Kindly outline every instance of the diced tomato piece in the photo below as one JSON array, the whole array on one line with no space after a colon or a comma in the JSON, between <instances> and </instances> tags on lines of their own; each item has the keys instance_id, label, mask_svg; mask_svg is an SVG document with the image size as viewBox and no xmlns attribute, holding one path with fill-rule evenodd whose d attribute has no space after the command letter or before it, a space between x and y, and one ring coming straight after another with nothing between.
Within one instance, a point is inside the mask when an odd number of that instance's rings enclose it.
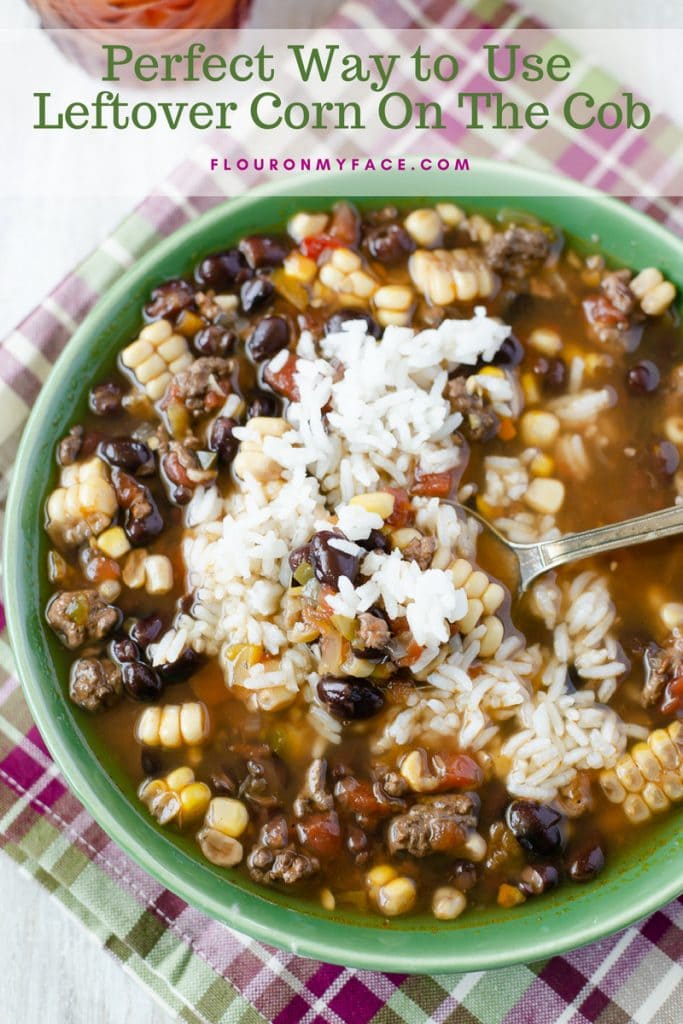
<instances>
[{"instance_id":1,"label":"diced tomato piece","mask_svg":"<svg viewBox=\"0 0 683 1024\"><path fill-rule=\"evenodd\" d=\"M432 473L419 476L415 481L411 489L412 495L431 497L445 498L449 496L452 488L452 475L448 472L441 473Z\"/></svg>"},{"instance_id":2,"label":"diced tomato piece","mask_svg":"<svg viewBox=\"0 0 683 1024\"><path fill-rule=\"evenodd\" d=\"M512 419L508 417L504 417L500 422L498 430L498 435L501 440L505 441L509 441L515 438L517 431L514 423Z\"/></svg>"},{"instance_id":3,"label":"diced tomato piece","mask_svg":"<svg viewBox=\"0 0 683 1024\"><path fill-rule=\"evenodd\" d=\"M327 813L318 812L309 814L299 821L296 827L299 840L307 849L320 858L327 859L340 856L343 848L342 833L338 816L335 812Z\"/></svg>"},{"instance_id":4,"label":"diced tomato piece","mask_svg":"<svg viewBox=\"0 0 683 1024\"><path fill-rule=\"evenodd\" d=\"M395 497L393 513L387 518L386 523L393 528L401 528L406 526L412 521L414 514L410 504L410 498L407 491L402 488L389 487L385 489Z\"/></svg>"},{"instance_id":5,"label":"diced tomato piece","mask_svg":"<svg viewBox=\"0 0 683 1024\"><path fill-rule=\"evenodd\" d=\"M343 242L330 235L322 233L318 235L308 237L303 239L300 246L301 252L307 257L316 261L324 251L341 247Z\"/></svg>"},{"instance_id":6,"label":"diced tomato piece","mask_svg":"<svg viewBox=\"0 0 683 1024\"><path fill-rule=\"evenodd\" d=\"M286 361L277 371L273 371L269 362L265 367L263 375L264 381L277 393L292 401L296 401L300 398L298 387L295 381L295 377L298 359L294 353L289 353Z\"/></svg>"},{"instance_id":7,"label":"diced tomato piece","mask_svg":"<svg viewBox=\"0 0 683 1024\"><path fill-rule=\"evenodd\" d=\"M482 784L482 771L478 764L468 755L460 753L451 753L449 754L438 754L433 757L432 762L439 781L435 791L442 792L452 789L463 789L476 788Z\"/></svg>"}]
</instances>

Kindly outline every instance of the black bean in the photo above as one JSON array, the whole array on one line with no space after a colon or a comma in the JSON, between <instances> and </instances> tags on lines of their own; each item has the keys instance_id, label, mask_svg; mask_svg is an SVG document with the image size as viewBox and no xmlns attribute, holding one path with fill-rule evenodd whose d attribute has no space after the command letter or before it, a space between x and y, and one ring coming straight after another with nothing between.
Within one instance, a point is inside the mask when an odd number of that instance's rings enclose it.
<instances>
[{"instance_id":1,"label":"black bean","mask_svg":"<svg viewBox=\"0 0 683 1024\"><path fill-rule=\"evenodd\" d=\"M152 614L134 623L130 630L130 635L133 640L144 648L151 644L156 642L164 631L164 623L160 616Z\"/></svg>"},{"instance_id":2,"label":"black bean","mask_svg":"<svg viewBox=\"0 0 683 1024\"><path fill-rule=\"evenodd\" d=\"M157 672L143 662L138 661L123 664L122 669L123 686L128 696L137 701L144 701L148 702L157 700L161 696L163 689L163 683Z\"/></svg>"},{"instance_id":3,"label":"black bean","mask_svg":"<svg viewBox=\"0 0 683 1024\"><path fill-rule=\"evenodd\" d=\"M202 660L199 654L191 648L186 647L175 661L171 663L165 663L156 667L156 670L164 683L175 683L184 681L190 677L199 667Z\"/></svg>"},{"instance_id":4,"label":"black bean","mask_svg":"<svg viewBox=\"0 0 683 1024\"><path fill-rule=\"evenodd\" d=\"M290 553L288 561L290 568L293 573L303 562L310 562L310 545L306 544L292 550Z\"/></svg>"},{"instance_id":5,"label":"black bean","mask_svg":"<svg viewBox=\"0 0 683 1024\"><path fill-rule=\"evenodd\" d=\"M235 796L238 790L238 786L236 782L227 771L223 771L212 774L210 780L212 790L221 795Z\"/></svg>"},{"instance_id":6,"label":"black bean","mask_svg":"<svg viewBox=\"0 0 683 1024\"><path fill-rule=\"evenodd\" d=\"M593 880L603 869L605 865L605 855L599 841L594 839L586 841L580 846L569 852L567 859L567 870L569 878L576 882L585 882Z\"/></svg>"},{"instance_id":7,"label":"black bean","mask_svg":"<svg viewBox=\"0 0 683 1024\"><path fill-rule=\"evenodd\" d=\"M263 306L272 300L275 292L275 288L269 278L259 275L248 281L243 284L240 291L240 299L243 310L245 314L249 314L254 310Z\"/></svg>"},{"instance_id":8,"label":"black bean","mask_svg":"<svg viewBox=\"0 0 683 1024\"><path fill-rule=\"evenodd\" d=\"M631 367L627 372L626 378L628 386L633 393L641 395L653 393L658 388L660 381L660 373L658 368L655 363L650 360L644 360Z\"/></svg>"},{"instance_id":9,"label":"black bean","mask_svg":"<svg viewBox=\"0 0 683 1024\"><path fill-rule=\"evenodd\" d=\"M492 361L494 365L514 367L520 364L524 358L525 350L522 344L512 333L504 341Z\"/></svg>"},{"instance_id":10,"label":"black bean","mask_svg":"<svg viewBox=\"0 0 683 1024\"><path fill-rule=\"evenodd\" d=\"M153 290L151 294L151 299L145 308L145 313L148 319L158 319L164 317L173 317L193 303L194 299L194 290L189 283L181 279L175 279L166 282Z\"/></svg>"},{"instance_id":11,"label":"black bean","mask_svg":"<svg viewBox=\"0 0 683 1024\"><path fill-rule=\"evenodd\" d=\"M190 487L180 484L175 486L174 486L171 492L171 500L180 506L185 506L190 502L193 496L193 491Z\"/></svg>"},{"instance_id":12,"label":"black bean","mask_svg":"<svg viewBox=\"0 0 683 1024\"><path fill-rule=\"evenodd\" d=\"M219 291L223 290L234 284L238 285L250 277L251 273L243 256L236 248L210 255L202 260L195 269L195 279L199 285Z\"/></svg>"},{"instance_id":13,"label":"black bean","mask_svg":"<svg viewBox=\"0 0 683 1024\"><path fill-rule=\"evenodd\" d=\"M350 678L339 678L331 676L323 676L318 683L317 690L320 699L334 716L341 719L354 721L370 718L379 712L384 704L384 696L381 690L371 683Z\"/></svg>"},{"instance_id":14,"label":"black bean","mask_svg":"<svg viewBox=\"0 0 683 1024\"><path fill-rule=\"evenodd\" d=\"M370 849L370 843L367 835L362 829L355 825L349 825L348 830L346 844L349 852L359 865L368 860Z\"/></svg>"},{"instance_id":15,"label":"black bean","mask_svg":"<svg viewBox=\"0 0 683 1024\"><path fill-rule=\"evenodd\" d=\"M532 366L533 373L540 378L541 389L546 393L553 394L559 393L563 391L565 387L567 374L567 368L563 359L559 357L545 358L547 357L540 357L535 360Z\"/></svg>"},{"instance_id":16,"label":"black bean","mask_svg":"<svg viewBox=\"0 0 683 1024\"><path fill-rule=\"evenodd\" d=\"M517 799L511 802L507 809L506 816L508 826L524 849L538 856L550 856L560 851L564 844L564 820L562 814L553 808L530 800Z\"/></svg>"},{"instance_id":17,"label":"black bean","mask_svg":"<svg viewBox=\"0 0 683 1024\"><path fill-rule=\"evenodd\" d=\"M336 587L340 577L345 576L353 583L358 575L360 560L359 556L351 554L330 545L332 541L344 540L339 535L329 531L322 531L314 535L310 543L310 561L313 566L316 578L322 583Z\"/></svg>"},{"instance_id":18,"label":"black bean","mask_svg":"<svg viewBox=\"0 0 683 1024\"><path fill-rule=\"evenodd\" d=\"M652 443L649 447L649 454L652 461L655 473L660 476L673 476L679 468L680 460L680 456L678 448L671 442L667 440L659 440Z\"/></svg>"},{"instance_id":19,"label":"black bean","mask_svg":"<svg viewBox=\"0 0 683 1024\"><path fill-rule=\"evenodd\" d=\"M91 390L89 396L89 408L95 414L101 416L111 416L115 415L121 411L123 392L121 387L113 381L109 381L95 386Z\"/></svg>"},{"instance_id":20,"label":"black bean","mask_svg":"<svg viewBox=\"0 0 683 1024\"><path fill-rule=\"evenodd\" d=\"M260 362L271 357L288 346L290 338L289 324L285 318L278 316L268 316L259 321L250 335L246 346L249 353L256 362Z\"/></svg>"},{"instance_id":21,"label":"black bean","mask_svg":"<svg viewBox=\"0 0 683 1024\"><path fill-rule=\"evenodd\" d=\"M357 540L358 545L367 551L372 551L379 550L388 553L391 548L391 544L387 535L380 530L372 528L368 538Z\"/></svg>"},{"instance_id":22,"label":"black bean","mask_svg":"<svg viewBox=\"0 0 683 1024\"><path fill-rule=\"evenodd\" d=\"M254 390L250 395L246 413L247 419L258 417L272 417L279 415L280 405L278 398L271 392L267 392L260 390Z\"/></svg>"},{"instance_id":23,"label":"black bean","mask_svg":"<svg viewBox=\"0 0 683 1024\"><path fill-rule=\"evenodd\" d=\"M211 325L197 332L192 341L192 346L199 356L213 356L224 357L234 352L237 336L233 331L216 325Z\"/></svg>"},{"instance_id":24,"label":"black bean","mask_svg":"<svg viewBox=\"0 0 683 1024\"><path fill-rule=\"evenodd\" d=\"M130 438L118 437L101 442L98 448L98 455L110 465L122 469L131 474L148 475L154 471L154 457L150 449L144 442Z\"/></svg>"},{"instance_id":25,"label":"black bean","mask_svg":"<svg viewBox=\"0 0 683 1024\"><path fill-rule=\"evenodd\" d=\"M159 753L154 749L147 747L143 747L141 751L140 761L142 770L146 777L157 776L161 773L163 764Z\"/></svg>"},{"instance_id":26,"label":"black bean","mask_svg":"<svg viewBox=\"0 0 683 1024\"><path fill-rule=\"evenodd\" d=\"M383 330L370 314L361 310L352 308L342 308L331 315L325 323L325 334L336 333L340 332L342 328L342 324L349 321L356 321L361 320L366 323L366 333L375 338L380 338Z\"/></svg>"},{"instance_id":27,"label":"black bean","mask_svg":"<svg viewBox=\"0 0 683 1024\"><path fill-rule=\"evenodd\" d=\"M124 529L128 538L133 545L138 546L145 545L164 530L164 522L155 504L150 511L143 515L134 515L132 509L124 524Z\"/></svg>"},{"instance_id":28,"label":"black bean","mask_svg":"<svg viewBox=\"0 0 683 1024\"><path fill-rule=\"evenodd\" d=\"M559 884L560 878L558 870L553 866L548 864L526 865L520 874L520 889L527 895L537 895L555 888Z\"/></svg>"},{"instance_id":29,"label":"black bean","mask_svg":"<svg viewBox=\"0 0 683 1024\"><path fill-rule=\"evenodd\" d=\"M368 234L367 243L369 254L379 262L385 265L395 265L407 258L416 248L415 242L403 227L398 224L385 224L374 229Z\"/></svg>"},{"instance_id":30,"label":"black bean","mask_svg":"<svg viewBox=\"0 0 683 1024\"><path fill-rule=\"evenodd\" d=\"M246 259L250 269L260 269L266 267L275 267L282 264L288 253L289 249L280 241L272 236L262 235L255 235L244 238L239 244L239 250Z\"/></svg>"},{"instance_id":31,"label":"black bean","mask_svg":"<svg viewBox=\"0 0 683 1024\"><path fill-rule=\"evenodd\" d=\"M463 892L467 892L473 888L477 881L477 873L475 865L470 861L463 859L456 859L452 865L449 877L449 881L458 889Z\"/></svg>"},{"instance_id":32,"label":"black bean","mask_svg":"<svg viewBox=\"0 0 683 1024\"><path fill-rule=\"evenodd\" d=\"M236 420L230 417L218 417L211 426L209 438L209 450L216 452L221 463L228 466L235 457L240 443L233 433L233 429L238 425Z\"/></svg>"},{"instance_id":33,"label":"black bean","mask_svg":"<svg viewBox=\"0 0 683 1024\"><path fill-rule=\"evenodd\" d=\"M128 637L114 639L111 644L111 655L121 664L130 663L141 660L141 652L137 643L132 639Z\"/></svg>"}]
</instances>

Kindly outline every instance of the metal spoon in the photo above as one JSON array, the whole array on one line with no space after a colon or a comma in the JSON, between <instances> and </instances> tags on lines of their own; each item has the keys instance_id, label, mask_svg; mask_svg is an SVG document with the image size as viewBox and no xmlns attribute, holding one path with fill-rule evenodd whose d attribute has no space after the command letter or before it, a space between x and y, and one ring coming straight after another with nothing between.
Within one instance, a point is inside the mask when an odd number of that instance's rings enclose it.
<instances>
[{"instance_id":1,"label":"metal spoon","mask_svg":"<svg viewBox=\"0 0 683 1024\"><path fill-rule=\"evenodd\" d=\"M616 549L654 541L670 536L683 533L683 505L670 507L659 511L605 526L565 535L557 539L528 543L513 542L506 537L477 512L466 506L454 503L455 508L478 520L513 557L517 571L517 591L522 594L534 579L549 570L570 562L576 561Z\"/></svg>"}]
</instances>

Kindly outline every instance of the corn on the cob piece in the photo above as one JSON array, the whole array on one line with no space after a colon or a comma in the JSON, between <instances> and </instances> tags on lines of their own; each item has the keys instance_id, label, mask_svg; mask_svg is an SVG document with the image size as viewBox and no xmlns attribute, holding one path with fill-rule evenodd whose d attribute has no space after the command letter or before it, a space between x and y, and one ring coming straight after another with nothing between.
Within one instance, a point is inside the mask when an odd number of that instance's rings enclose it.
<instances>
[{"instance_id":1,"label":"corn on the cob piece","mask_svg":"<svg viewBox=\"0 0 683 1024\"><path fill-rule=\"evenodd\" d=\"M132 372L138 383L153 402L162 397L173 375L186 368L193 360L186 340L181 334L175 333L170 322L163 319L154 322L144 327L135 341L125 348L121 354L121 360L124 366Z\"/></svg>"},{"instance_id":2,"label":"corn on the cob piece","mask_svg":"<svg viewBox=\"0 0 683 1024\"><path fill-rule=\"evenodd\" d=\"M505 592L501 585L490 581L489 577L482 571L474 568L470 562L463 558L459 558L452 562L449 568L455 586L464 589L468 599L467 613L457 624L461 633L468 634L481 622L485 628L485 632L480 641L480 657L492 657L500 646L504 637L504 629L502 621L493 614L504 602Z\"/></svg>"},{"instance_id":3,"label":"corn on the cob piece","mask_svg":"<svg viewBox=\"0 0 683 1024\"><path fill-rule=\"evenodd\" d=\"M188 765L174 770L163 778L144 780L138 791L139 799L146 805L152 815L162 826L175 821L181 828L200 818L205 814L211 798L211 791L205 783L195 781L194 771Z\"/></svg>"},{"instance_id":4,"label":"corn on the cob piece","mask_svg":"<svg viewBox=\"0 0 683 1024\"><path fill-rule=\"evenodd\" d=\"M99 535L110 525L118 507L115 492L109 480L107 467L101 459L95 456L85 462L73 464L62 469L59 486L50 495L47 505L48 526L51 533L59 535L68 546L80 544L89 537Z\"/></svg>"},{"instance_id":5,"label":"corn on the cob piece","mask_svg":"<svg viewBox=\"0 0 683 1024\"><path fill-rule=\"evenodd\" d=\"M430 251L419 249L410 257L409 266L410 275L416 287L428 301L436 305L447 305L455 301L463 301L468 302L489 296L493 289L493 274L483 258L476 253L466 249L445 250L441 249Z\"/></svg>"},{"instance_id":6,"label":"corn on the cob piece","mask_svg":"<svg viewBox=\"0 0 683 1024\"><path fill-rule=\"evenodd\" d=\"M665 729L657 729L651 732L645 741L634 744L631 750L621 757L614 768L603 770L600 775L600 783L604 793L611 802L622 805L625 815L634 824L648 820L655 813L659 813L667 809L671 802L677 802L683 799L683 723L675 720Z\"/></svg>"},{"instance_id":7,"label":"corn on the cob piece","mask_svg":"<svg viewBox=\"0 0 683 1024\"><path fill-rule=\"evenodd\" d=\"M672 283L664 279L662 273L654 267L644 268L631 282L629 286L634 295L638 298L642 311L648 316L658 316L663 314L676 297L676 289Z\"/></svg>"},{"instance_id":8,"label":"corn on the cob piece","mask_svg":"<svg viewBox=\"0 0 683 1024\"><path fill-rule=\"evenodd\" d=\"M362 261L359 255L350 249L344 248L333 249L330 259L320 268L319 279L322 284L337 293L352 295L359 299L368 300L378 288L378 284L362 267Z\"/></svg>"},{"instance_id":9,"label":"corn on the cob piece","mask_svg":"<svg viewBox=\"0 0 683 1024\"><path fill-rule=\"evenodd\" d=\"M172 749L185 745L192 746L204 743L210 733L210 721L207 709L202 702L186 702L180 705L170 704L162 706L151 706L143 710L138 719L136 727L136 737L139 742L147 746Z\"/></svg>"}]
</instances>

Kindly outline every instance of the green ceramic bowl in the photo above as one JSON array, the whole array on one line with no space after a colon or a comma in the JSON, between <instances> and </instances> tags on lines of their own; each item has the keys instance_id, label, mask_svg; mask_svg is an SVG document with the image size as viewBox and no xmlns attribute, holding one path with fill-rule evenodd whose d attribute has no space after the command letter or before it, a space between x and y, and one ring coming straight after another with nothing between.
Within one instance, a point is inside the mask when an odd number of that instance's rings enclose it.
<instances>
[{"instance_id":1,"label":"green ceramic bowl","mask_svg":"<svg viewBox=\"0 0 683 1024\"><path fill-rule=\"evenodd\" d=\"M74 792L106 832L148 872L195 907L253 937L300 954L357 967L418 973L476 970L538 960L600 938L644 916L683 891L683 817L680 810L639 834L627 851L614 855L602 877L589 887L570 886L507 911L491 908L474 912L453 923L437 923L430 917L388 921L349 912L329 914L296 897L257 889L241 876L214 867L201 859L192 840L157 828L135 798L134 788L109 752L94 739L87 716L73 708L66 697L66 655L45 624L43 610L48 593L42 504L55 478L54 445L85 409L88 387L110 368L117 351L136 331L140 309L154 284L188 270L202 253L234 243L241 235L281 225L295 209L328 207L331 197L307 197L308 181L299 180L255 191L209 212L161 243L121 278L83 323L52 372L33 411L19 451L8 506L5 536L5 594L10 638L31 711L48 746ZM636 269L653 264L683 287L683 245L658 225L621 204L556 177L552 179L510 167L477 164L475 187L492 198L473 198L470 204L486 212L505 206L527 209L586 241L599 241L603 248ZM405 172L384 178L387 192L407 196L406 204L430 192L433 176ZM330 196L345 196L375 187L376 177L341 173L327 183ZM528 198L500 198L507 188L509 197L526 193ZM382 200L357 199L362 207Z\"/></svg>"}]
</instances>

